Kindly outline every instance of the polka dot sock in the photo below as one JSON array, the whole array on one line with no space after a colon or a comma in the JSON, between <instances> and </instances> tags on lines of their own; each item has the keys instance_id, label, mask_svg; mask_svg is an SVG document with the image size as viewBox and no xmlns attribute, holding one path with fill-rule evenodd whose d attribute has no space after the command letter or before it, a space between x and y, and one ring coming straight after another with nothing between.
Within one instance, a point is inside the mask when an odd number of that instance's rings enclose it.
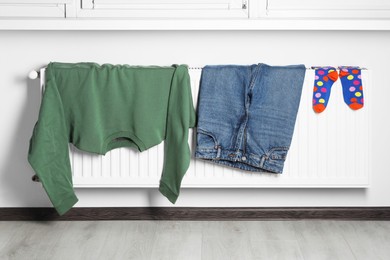
<instances>
[{"instance_id":1,"label":"polka dot sock","mask_svg":"<svg viewBox=\"0 0 390 260\"><path fill-rule=\"evenodd\" d=\"M347 67L343 66L338 68L341 70L339 74L342 85L344 101L351 109L356 110L360 109L364 106L363 89L361 77L361 69L357 67Z\"/></svg>"},{"instance_id":2,"label":"polka dot sock","mask_svg":"<svg viewBox=\"0 0 390 260\"><path fill-rule=\"evenodd\" d=\"M315 70L315 78L313 92L313 109L316 113L320 113L324 111L326 107L329 100L332 85L338 78L337 70L333 67L313 67Z\"/></svg>"}]
</instances>

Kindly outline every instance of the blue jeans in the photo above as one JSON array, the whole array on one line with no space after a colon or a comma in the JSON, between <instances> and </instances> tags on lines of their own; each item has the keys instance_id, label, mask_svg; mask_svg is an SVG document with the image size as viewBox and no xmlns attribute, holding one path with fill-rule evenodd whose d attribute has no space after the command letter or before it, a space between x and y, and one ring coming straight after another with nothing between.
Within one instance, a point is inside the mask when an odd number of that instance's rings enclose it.
<instances>
[{"instance_id":1,"label":"blue jeans","mask_svg":"<svg viewBox=\"0 0 390 260\"><path fill-rule=\"evenodd\" d=\"M271 66L264 64L247 66L231 65L206 66L202 71L198 108L197 144L195 157L208 160L220 164L251 171L282 173L284 164L292 138L306 69L304 65L280 66Z\"/></svg>"}]
</instances>

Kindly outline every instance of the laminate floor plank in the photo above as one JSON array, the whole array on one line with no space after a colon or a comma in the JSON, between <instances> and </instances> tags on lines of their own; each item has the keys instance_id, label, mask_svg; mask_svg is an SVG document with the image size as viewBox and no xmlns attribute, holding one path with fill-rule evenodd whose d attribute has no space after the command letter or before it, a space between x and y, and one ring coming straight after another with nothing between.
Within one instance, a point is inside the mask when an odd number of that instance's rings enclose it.
<instances>
[{"instance_id":1,"label":"laminate floor plank","mask_svg":"<svg viewBox=\"0 0 390 260\"><path fill-rule=\"evenodd\" d=\"M220 222L203 222L203 229L202 254L202 260L215 260L238 259L254 259L251 246L247 227L245 222L241 221L224 221Z\"/></svg>"},{"instance_id":2,"label":"laminate floor plank","mask_svg":"<svg viewBox=\"0 0 390 260\"><path fill-rule=\"evenodd\" d=\"M16 259L21 254L17 251L25 251L34 246L28 243L30 239L29 235L30 229L29 225L24 223L10 222L2 222L0 225L1 230L0 231L0 259Z\"/></svg>"},{"instance_id":3,"label":"laminate floor plank","mask_svg":"<svg viewBox=\"0 0 390 260\"><path fill-rule=\"evenodd\" d=\"M10 240L12 240L16 233L18 233L17 230L22 228L21 226L22 223L17 224L17 222L10 221L8 222L3 221L5 222L0 222L0 257L3 256L6 249L6 247Z\"/></svg>"},{"instance_id":4,"label":"laminate floor plank","mask_svg":"<svg viewBox=\"0 0 390 260\"><path fill-rule=\"evenodd\" d=\"M136 222L130 221L110 221L109 225L112 227L106 237L104 244L100 250L98 259L135 259L139 260L148 259L152 259L151 256L152 250L156 235L157 223L152 221L140 221Z\"/></svg>"},{"instance_id":5,"label":"laminate floor plank","mask_svg":"<svg viewBox=\"0 0 390 260\"><path fill-rule=\"evenodd\" d=\"M56 242L61 235L61 231L62 230L57 227L66 223L48 222L8 222L8 226L9 226L14 228L14 232L0 252L0 259L49 259L50 249L54 250ZM60 232L57 232L58 228ZM1 234L3 230L0 230Z\"/></svg>"},{"instance_id":6,"label":"laminate floor plank","mask_svg":"<svg viewBox=\"0 0 390 260\"><path fill-rule=\"evenodd\" d=\"M311 260L334 260L338 259L343 260L356 259L349 245L339 230L339 225L334 221L320 221L307 220L303 221L297 221L293 223L295 228L299 245L304 259Z\"/></svg>"},{"instance_id":7,"label":"laminate floor plank","mask_svg":"<svg viewBox=\"0 0 390 260\"><path fill-rule=\"evenodd\" d=\"M186 221L182 222L178 221L162 221L164 222L158 222L157 234L153 246L151 259L172 260L182 260L201 259L202 243L202 225L200 222Z\"/></svg>"},{"instance_id":8,"label":"laminate floor plank","mask_svg":"<svg viewBox=\"0 0 390 260\"><path fill-rule=\"evenodd\" d=\"M155 234L156 224L152 222L112 221L102 221L98 222L90 221L84 221L82 222L69 222L70 225L67 230L57 243L57 248L60 244L60 248L55 249L51 257L51 259L101 259L150 259L151 243Z\"/></svg>"},{"instance_id":9,"label":"laminate floor plank","mask_svg":"<svg viewBox=\"0 0 390 260\"><path fill-rule=\"evenodd\" d=\"M252 259L261 260L304 260L303 255L302 255L298 241L294 240L278 240L280 241L273 240L269 241L265 240L267 241L263 241L255 243L251 243L252 247L253 257Z\"/></svg>"},{"instance_id":10,"label":"laminate floor plank","mask_svg":"<svg viewBox=\"0 0 390 260\"><path fill-rule=\"evenodd\" d=\"M371 259L380 260L386 260L390 259L390 222L386 221L361 221L357 222L346 222L340 223L340 229L345 239L353 252L356 259L361 260Z\"/></svg>"},{"instance_id":11,"label":"laminate floor plank","mask_svg":"<svg viewBox=\"0 0 390 260\"><path fill-rule=\"evenodd\" d=\"M290 222L286 221L252 221L244 223L247 227L251 246L254 259L276 260L280 259L281 260L287 259L292 260L304 260L303 256L301 252L295 231L294 225Z\"/></svg>"},{"instance_id":12,"label":"laminate floor plank","mask_svg":"<svg viewBox=\"0 0 390 260\"><path fill-rule=\"evenodd\" d=\"M58 240L53 250L51 250L51 259L61 260L70 259L86 259L84 260L93 259L98 259L100 251L105 242L105 239L111 228L111 226L104 222L82 221L74 221L72 222L68 222L61 228L64 230L58 230L62 234Z\"/></svg>"},{"instance_id":13,"label":"laminate floor plank","mask_svg":"<svg viewBox=\"0 0 390 260\"><path fill-rule=\"evenodd\" d=\"M368 259L383 260L390 259L390 221L333 221L304 220L300 221L61 221L45 222L23 221L8 221L0 222L0 260L60 260L64 259L81 260L151 259L188 260L194 259L211 260L247 259L266 260L280 259L295 260L349 259L364 260Z\"/></svg>"},{"instance_id":14,"label":"laminate floor plank","mask_svg":"<svg viewBox=\"0 0 390 260\"><path fill-rule=\"evenodd\" d=\"M296 240L297 238L294 223L293 221L247 221L243 222L246 226L251 237L255 237L258 240L274 240L278 241L283 240Z\"/></svg>"}]
</instances>

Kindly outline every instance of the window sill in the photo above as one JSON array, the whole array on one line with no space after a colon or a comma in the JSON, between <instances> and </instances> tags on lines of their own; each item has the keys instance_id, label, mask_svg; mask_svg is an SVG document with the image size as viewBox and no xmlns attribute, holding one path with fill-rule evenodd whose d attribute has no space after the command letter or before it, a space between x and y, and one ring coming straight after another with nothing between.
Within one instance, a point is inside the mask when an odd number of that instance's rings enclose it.
<instances>
[{"instance_id":1,"label":"window sill","mask_svg":"<svg viewBox=\"0 0 390 260\"><path fill-rule=\"evenodd\" d=\"M386 31L390 30L390 19L339 19L287 18L238 19L84 19L80 18L52 19L24 19L14 18L6 19L2 18L0 21L0 30L357 30Z\"/></svg>"}]
</instances>

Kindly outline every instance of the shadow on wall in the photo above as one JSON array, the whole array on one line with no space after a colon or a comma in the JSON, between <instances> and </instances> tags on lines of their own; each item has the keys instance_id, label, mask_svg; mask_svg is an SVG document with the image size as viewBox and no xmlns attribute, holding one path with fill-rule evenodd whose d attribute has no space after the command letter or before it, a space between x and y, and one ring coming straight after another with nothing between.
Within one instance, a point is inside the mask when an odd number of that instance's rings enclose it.
<instances>
[{"instance_id":1,"label":"shadow on wall","mask_svg":"<svg viewBox=\"0 0 390 260\"><path fill-rule=\"evenodd\" d=\"M45 194L44 190L41 185L32 181L33 171L27 160L28 147L33 128L37 119L41 100L39 84L39 79L33 80L26 78L16 79L23 82L17 85L27 88L26 91L24 106L17 122L16 128L13 134L10 147L3 167L0 175L2 183L6 183L6 189L2 194L6 194L8 203L14 207L49 206L51 205Z\"/></svg>"}]
</instances>

